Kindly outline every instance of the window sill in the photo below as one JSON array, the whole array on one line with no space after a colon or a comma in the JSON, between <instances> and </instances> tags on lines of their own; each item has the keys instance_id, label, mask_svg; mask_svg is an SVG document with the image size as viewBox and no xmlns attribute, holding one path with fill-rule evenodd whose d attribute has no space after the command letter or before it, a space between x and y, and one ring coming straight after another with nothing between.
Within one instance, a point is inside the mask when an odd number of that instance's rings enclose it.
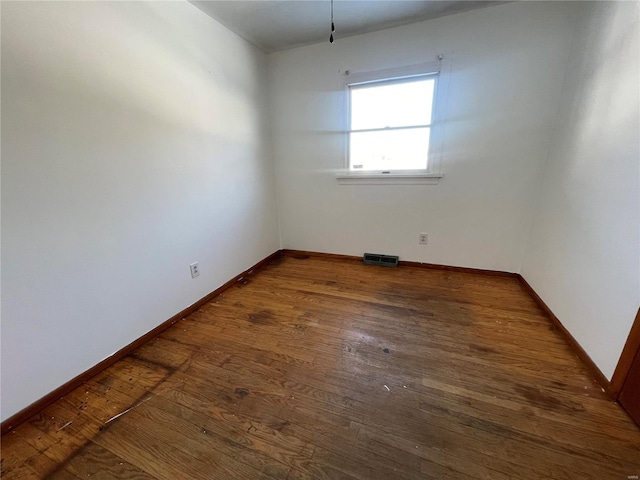
<instances>
[{"instance_id":1,"label":"window sill","mask_svg":"<svg viewBox=\"0 0 640 480\"><path fill-rule=\"evenodd\" d=\"M440 173L398 174L380 174L374 173L370 174L350 173L341 173L336 175L336 179L340 185L433 185L438 184L440 180L444 175Z\"/></svg>"}]
</instances>

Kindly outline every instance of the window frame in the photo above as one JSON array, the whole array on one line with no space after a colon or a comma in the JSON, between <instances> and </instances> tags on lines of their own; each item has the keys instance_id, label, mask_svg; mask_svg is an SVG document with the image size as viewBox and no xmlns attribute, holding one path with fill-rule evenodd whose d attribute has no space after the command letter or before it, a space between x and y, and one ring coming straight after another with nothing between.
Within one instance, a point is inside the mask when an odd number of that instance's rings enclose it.
<instances>
[{"instance_id":1,"label":"window frame","mask_svg":"<svg viewBox=\"0 0 640 480\"><path fill-rule=\"evenodd\" d=\"M365 72L351 73L345 70L341 83L342 94L343 128L344 155L343 169L335 176L340 184L436 184L444 175L441 170L442 142L443 127L442 122L448 79L448 63L444 60L396 68ZM382 84L409 81L412 77L417 78L435 76L434 94L432 112L427 168L418 170L396 170L364 171L350 170L349 162L351 107L351 88L355 86L378 83Z\"/></svg>"}]
</instances>

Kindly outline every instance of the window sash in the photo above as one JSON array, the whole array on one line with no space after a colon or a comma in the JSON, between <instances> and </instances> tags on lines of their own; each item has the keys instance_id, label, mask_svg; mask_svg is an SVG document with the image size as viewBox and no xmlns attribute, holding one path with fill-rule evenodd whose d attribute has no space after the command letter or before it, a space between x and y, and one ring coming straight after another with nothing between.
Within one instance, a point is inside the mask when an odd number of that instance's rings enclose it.
<instances>
[{"instance_id":1,"label":"window sash","mask_svg":"<svg viewBox=\"0 0 640 480\"><path fill-rule=\"evenodd\" d=\"M352 172L381 172L385 173L396 172L405 172L414 171L427 172L429 167L432 145L432 130L434 123L436 96L438 86L439 72L431 72L404 76L395 78L387 78L375 79L351 83L347 85L348 89L348 113L347 148L348 170ZM388 126L376 128L355 129L351 128L352 120L352 93L353 89L364 88L415 82L428 79L434 79L434 84L431 102L430 123L423 124L396 126ZM417 129L424 129L428 131L427 150L426 157L424 161L424 167L407 169L405 168L392 168L392 165L379 169L371 169L367 170L356 168L354 170L354 163L352 157L351 137L353 133L378 132L405 130L414 130Z\"/></svg>"},{"instance_id":2,"label":"window sash","mask_svg":"<svg viewBox=\"0 0 640 480\"><path fill-rule=\"evenodd\" d=\"M388 129L369 131L355 131L349 133L350 157L349 170L353 172L383 172L426 171L428 165L431 130L430 126L425 127Z\"/></svg>"}]
</instances>

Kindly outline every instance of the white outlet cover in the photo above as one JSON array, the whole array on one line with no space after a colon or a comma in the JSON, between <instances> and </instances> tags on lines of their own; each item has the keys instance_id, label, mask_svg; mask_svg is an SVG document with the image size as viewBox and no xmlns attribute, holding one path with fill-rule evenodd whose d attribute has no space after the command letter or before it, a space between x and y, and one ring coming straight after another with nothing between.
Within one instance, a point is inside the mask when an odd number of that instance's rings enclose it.
<instances>
[{"instance_id":1,"label":"white outlet cover","mask_svg":"<svg viewBox=\"0 0 640 480\"><path fill-rule=\"evenodd\" d=\"M196 262L190 265L191 277L194 278L199 276L199 270L198 263Z\"/></svg>"}]
</instances>

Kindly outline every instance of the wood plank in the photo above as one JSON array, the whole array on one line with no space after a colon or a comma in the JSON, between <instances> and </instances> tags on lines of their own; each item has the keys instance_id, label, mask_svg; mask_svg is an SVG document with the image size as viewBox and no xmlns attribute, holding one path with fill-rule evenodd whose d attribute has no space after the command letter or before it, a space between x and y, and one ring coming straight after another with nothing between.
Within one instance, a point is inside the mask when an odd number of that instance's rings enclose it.
<instances>
[{"instance_id":1,"label":"wood plank","mask_svg":"<svg viewBox=\"0 0 640 480\"><path fill-rule=\"evenodd\" d=\"M217 297L42 411L2 439L2 478L50 478L60 480L121 478L134 480L219 478L242 479L574 479L626 478L640 473L640 429L605 395L515 277L410 267L389 269L366 266L342 258L283 258L240 280Z\"/></svg>"}]
</instances>

